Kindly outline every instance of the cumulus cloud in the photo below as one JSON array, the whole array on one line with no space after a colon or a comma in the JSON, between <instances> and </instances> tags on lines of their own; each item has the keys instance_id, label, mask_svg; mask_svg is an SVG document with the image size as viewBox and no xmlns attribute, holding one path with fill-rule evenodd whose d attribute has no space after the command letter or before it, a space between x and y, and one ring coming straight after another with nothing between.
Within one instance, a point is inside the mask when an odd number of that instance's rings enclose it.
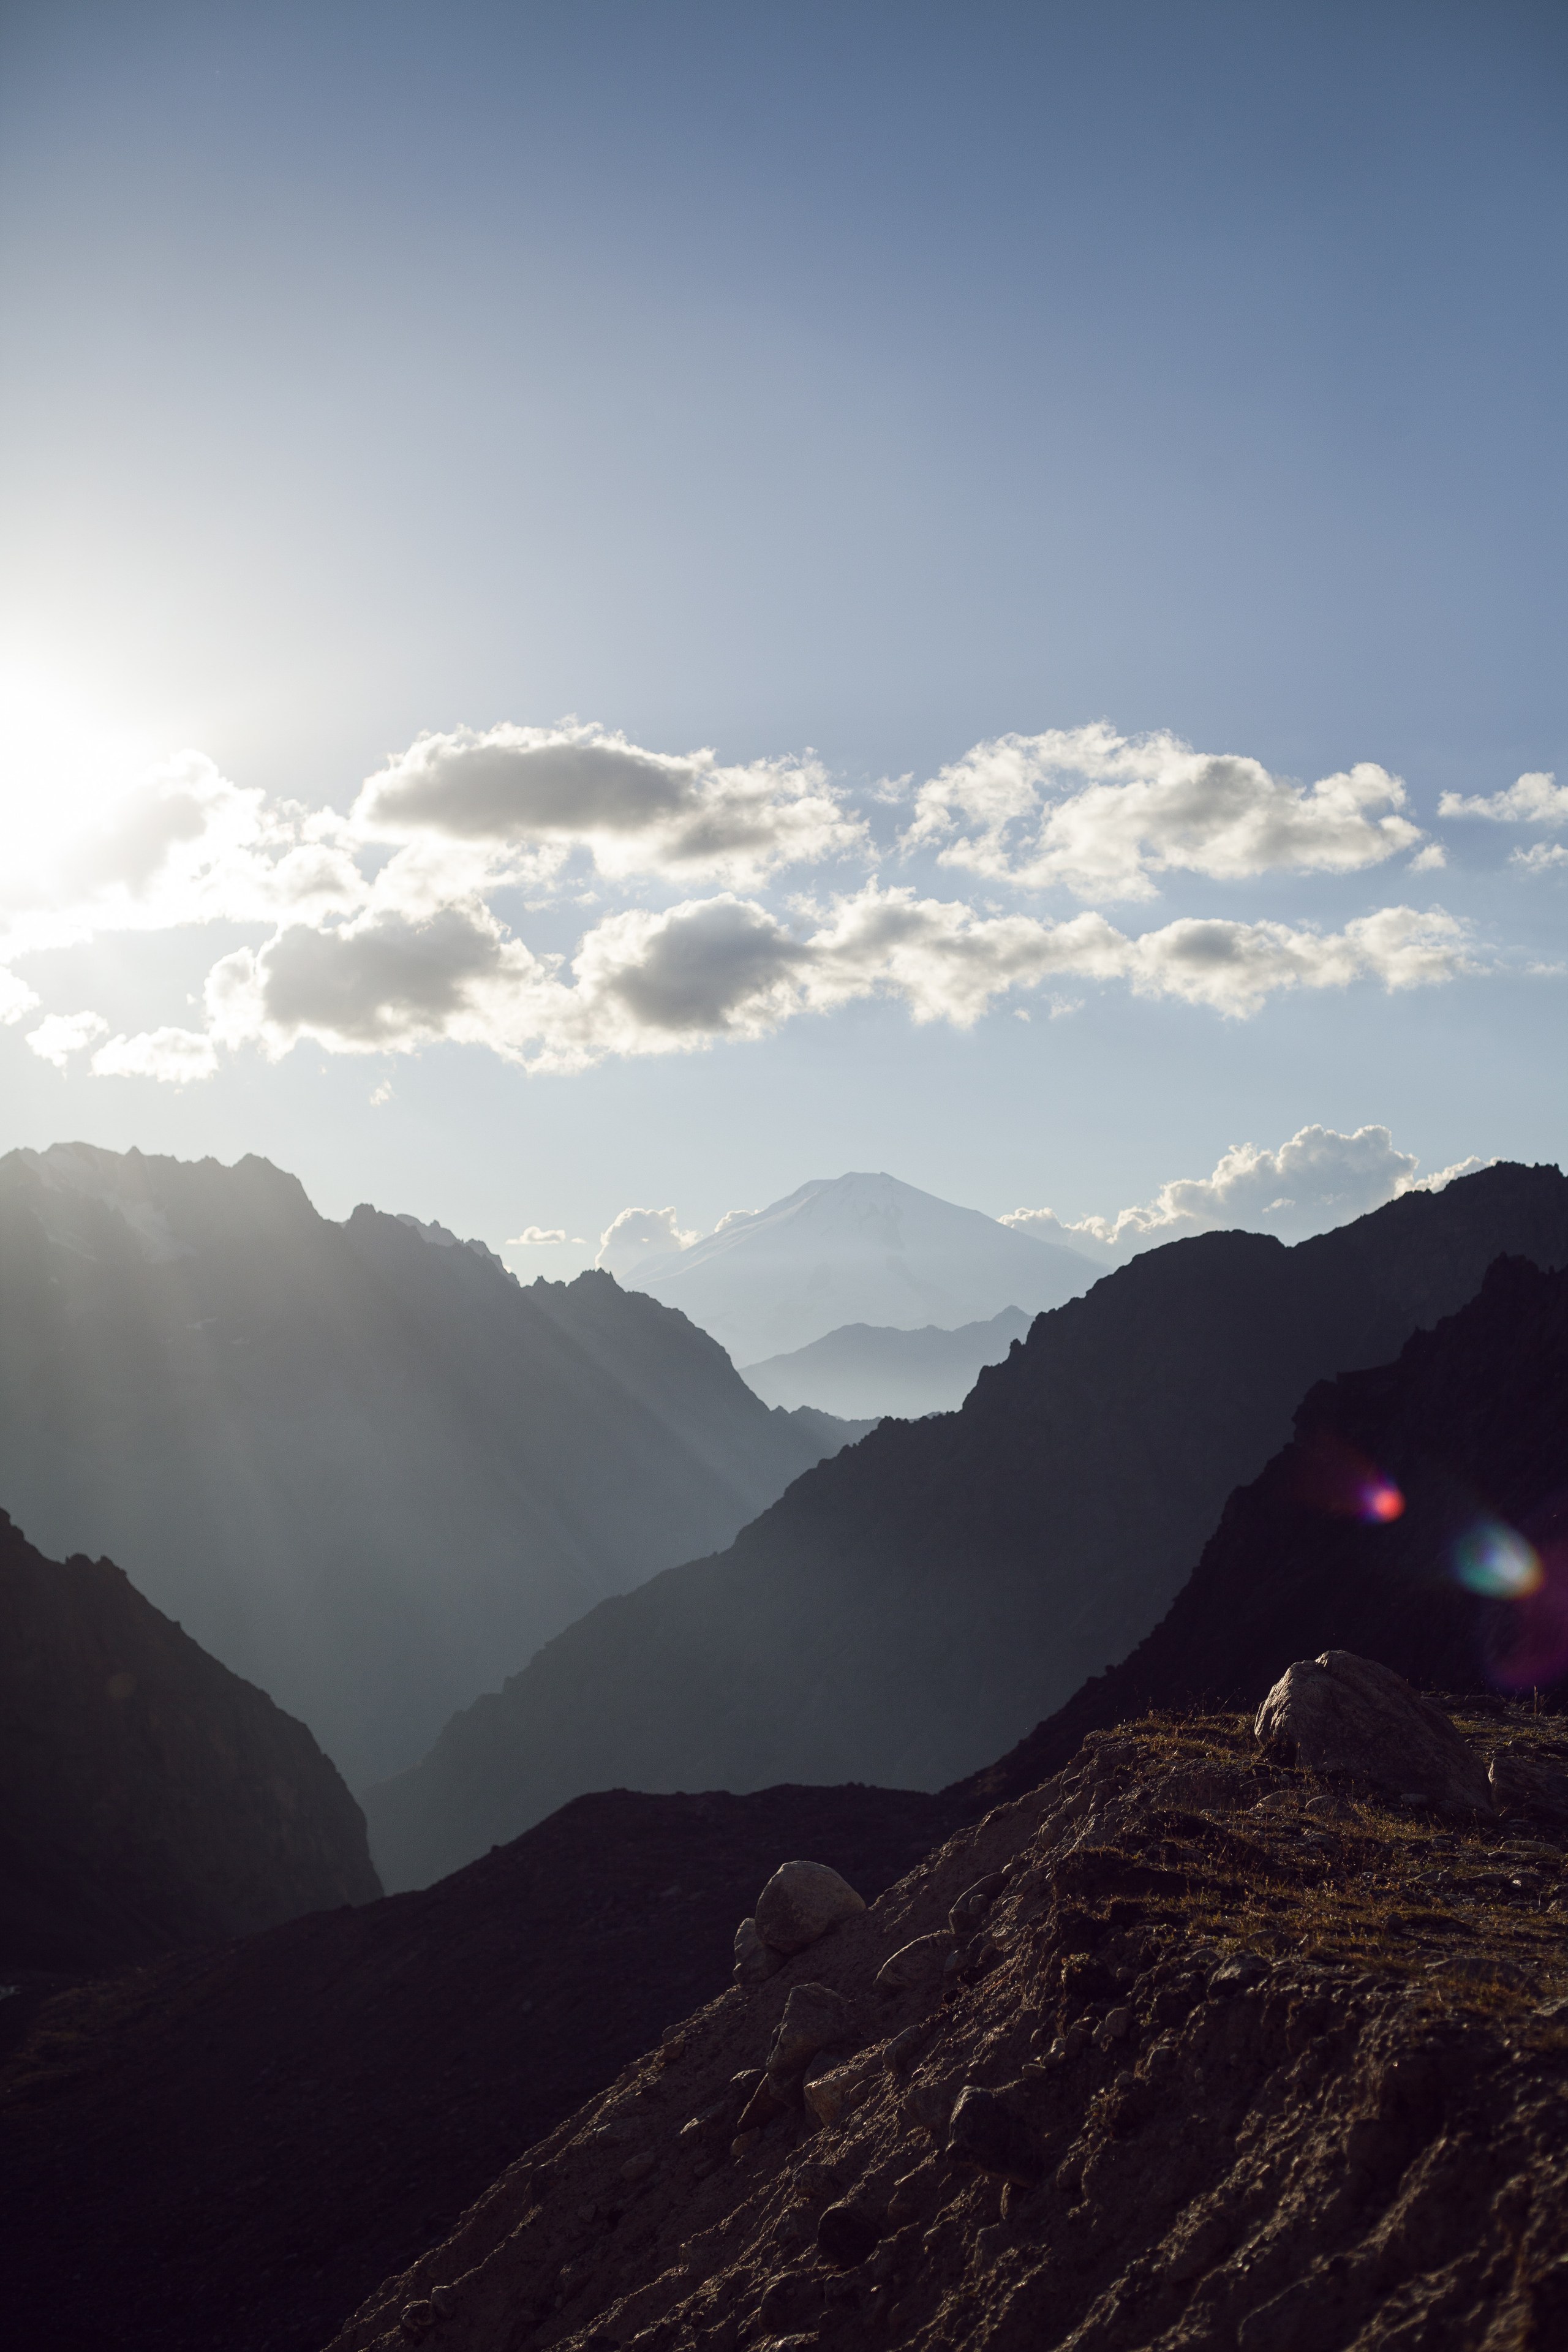
<instances>
[{"instance_id":1,"label":"cumulus cloud","mask_svg":"<svg viewBox=\"0 0 1568 2352\"><path fill-rule=\"evenodd\" d=\"M80 1053L109 1034L110 1024L96 1012L85 1011L69 1015L48 1015L26 1039L34 1053L63 1072L71 1055Z\"/></svg>"},{"instance_id":2,"label":"cumulus cloud","mask_svg":"<svg viewBox=\"0 0 1568 2352\"><path fill-rule=\"evenodd\" d=\"M36 992L9 970L0 967L0 1025L11 1025L39 1006L40 1001Z\"/></svg>"},{"instance_id":3,"label":"cumulus cloud","mask_svg":"<svg viewBox=\"0 0 1568 2352\"><path fill-rule=\"evenodd\" d=\"M1516 848L1510 855L1510 862L1530 872L1544 872L1568 865L1568 844L1542 842L1531 845L1529 848Z\"/></svg>"},{"instance_id":4,"label":"cumulus cloud","mask_svg":"<svg viewBox=\"0 0 1568 2352\"><path fill-rule=\"evenodd\" d=\"M1162 1186L1152 1202L1123 1210L1114 1217L1090 1216L1067 1224L1047 1209L1015 1211L1000 1219L1005 1224L1087 1250L1107 1262L1190 1233L1232 1227L1275 1232L1290 1240L1344 1223L1413 1190L1436 1190L1487 1163L1472 1157L1420 1179L1415 1156L1396 1150L1387 1127L1367 1125L1348 1135L1323 1126L1309 1126L1274 1150L1247 1143L1229 1148L1207 1177L1173 1180Z\"/></svg>"},{"instance_id":5,"label":"cumulus cloud","mask_svg":"<svg viewBox=\"0 0 1568 2352\"><path fill-rule=\"evenodd\" d=\"M1449 818L1477 818L1512 824L1535 824L1552 827L1568 823L1568 786L1559 786L1550 772L1531 772L1521 775L1511 786L1489 795L1467 796L1447 791L1439 798L1438 815Z\"/></svg>"},{"instance_id":6,"label":"cumulus cloud","mask_svg":"<svg viewBox=\"0 0 1568 2352\"><path fill-rule=\"evenodd\" d=\"M121 1035L111 1038L93 1054L90 1067L100 1076L137 1076L178 1086L210 1077L218 1066L213 1038L203 1033L170 1026L132 1035Z\"/></svg>"},{"instance_id":7,"label":"cumulus cloud","mask_svg":"<svg viewBox=\"0 0 1568 2352\"><path fill-rule=\"evenodd\" d=\"M519 1247L564 1244L568 1238L565 1228L544 1229L535 1225L529 1225L518 1235L510 1238L504 1245L508 1247Z\"/></svg>"},{"instance_id":8,"label":"cumulus cloud","mask_svg":"<svg viewBox=\"0 0 1568 2352\"><path fill-rule=\"evenodd\" d=\"M582 846L603 876L668 875L686 884L707 879L751 888L783 866L823 861L868 845L865 824L846 812L822 765L813 755L723 766L710 748L675 756L648 751L597 726L574 724L551 730L506 724L480 733L467 728L422 737L367 782L353 808L353 823L367 838L405 841L429 835L528 855L531 875L553 870L572 848Z\"/></svg>"},{"instance_id":9,"label":"cumulus cloud","mask_svg":"<svg viewBox=\"0 0 1568 2352\"><path fill-rule=\"evenodd\" d=\"M906 847L935 846L942 862L1032 889L1062 884L1082 898L1145 899L1156 895L1155 875L1175 869L1233 881L1273 871L1349 873L1375 865L1422 839L1420 829L1404 814L1407 796L1402 781L1373 763L1363 763L1305 786L1274 775L1254 758L1201 753L1166 731L1130 740L1100 724L1030 736L1010 735L981 743L920 788Z\"/></svg>"},{"instance_id":10,"label":"cumulus cloud","mask_svg":"<svg viewBox=\"0 0 1568 2352\"><path fill-rule=\"evenodd\" d=\"M701 1237L697 1231L682 1231L673 1206L656 1210L632 1206L623 1210L602 1234L595 1265L624 1278L643 1260L652 1255L688 1249Z\"/></svg>"}]
</instances>

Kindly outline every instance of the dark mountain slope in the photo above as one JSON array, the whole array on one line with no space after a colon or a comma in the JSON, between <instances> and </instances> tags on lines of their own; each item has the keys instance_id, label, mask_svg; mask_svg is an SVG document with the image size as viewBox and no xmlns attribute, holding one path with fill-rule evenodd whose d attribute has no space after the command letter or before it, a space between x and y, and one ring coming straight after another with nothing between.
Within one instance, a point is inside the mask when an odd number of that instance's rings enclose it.
<instances>
[{"instance_id":1,"label":"dark mountain slope","mask_svg":"<svg viewBox=\"0 0 1568 2352\"><path fill-rule=\"evenodd\" d=\"M1459 1692L1537 1685L1550 1692L1568 1675L1568 1275L1500 1259L1471 1305L1409 1341L1395 1362L1314 1387L1298 1412L1295 1435L1252 1484L1233 1495L1196 1568L1159 1625L1119 1666L1097 1677L966 1790L978 1801L994 1801L1034 1786L1074 1754L1086 1733L1145 1713L1202 1703L1256 1707L1286 1662L1340 1646L1390 1664L1418 1686ZM1363 1464L1396 1483L1407 1507L1390 1523L1365 1522L1343 1507ZM1522 1533L1540 1562L1540 1587L1517 1599L1469 1590L1458 1571L1532 1575L1516 1538Z\"/></svg>"},{"instance_id":2,"label":"dark mountain slope","mask_svg":"<svg viewBox=\"0 0 1568 2352\"><path fill-rule=\"evenodd\" d=\"M297 1181L256 1158L229 1168L63 1146L0 1160L0 1491L46 1549L106 1551L206 1646L306 1719L353 1779L387 1772L420 1752L452 1709L598 1600L672 1562L721 1543L846 1433L819 1418L769 1412L707 1335L647 1297L626 1294L605 1274L523 1288L488 1251L363 1207L341 1226L318 1216Z\"/></svg>"},{"instance_id":3,"label":"dark mountain slope","mask_svg":"<svg viewBox=\"0 0 1568 2352\"><path fill-rule=\"evenodd\" d=\"M1389 1360L1412 1331L1464 1304L1501 1251L1552 1266L1568 1261L1568 1181L1553 1168L1494 1167L1434 1195L1415 1194L1292 1249L1254 1234L1211 1234L1149 1252L1037 1321L1005 1362L984 1370L958 1414L889 1423L801 1480L722 1556L689 1564L590 1612L503 1687L452 1720L418 1769L364 1795L374 1852L387 1883L416 1885L590 1786L750 1788L788 1779L934 1786L971 1769L1138 1642L1169 1606L1235 1486L1254 1476L1289 1434L1294 1408L1312 1382L1341 1370Z\"/></svg>"},{"instance_id":4,"label":"dark mountain slope","mask_svg":"<svg viewBox=\"0 0 1568 2352\"><path fill-rule=\"evenodd\" d=\"M216 1661L143 1599L109 1559L47 1560L0 1512L0 1967L61 1969L117 1963L253 1930L307 1912L366 1902L379 1895L359 1808L305 1727Z\"/></svg>"},{"instance_id":5,"label":"dark mountain slope","mask_svg":"<svg viewBox=\"0 0 1568 2352\"><path fill-rule=\"evenodd\" d=\"M6 2323L15 2341L55 2352L315 2352L381 2275L439 2236L511 2158L685 2013L726 1987L735 1927L776 1864L800 1852L829 1861L870 1899L945 1833L957 1815L945 1799L864 1789L770 1790L746 1797L588 1797L433 1890L307 1919L211 1952L66 1992L8 2021L22 2000L0 2004L0 2033L11 2022L13 2056L0 2073L0 2199L7 2214Z\"/></svg>"}]
</instances>

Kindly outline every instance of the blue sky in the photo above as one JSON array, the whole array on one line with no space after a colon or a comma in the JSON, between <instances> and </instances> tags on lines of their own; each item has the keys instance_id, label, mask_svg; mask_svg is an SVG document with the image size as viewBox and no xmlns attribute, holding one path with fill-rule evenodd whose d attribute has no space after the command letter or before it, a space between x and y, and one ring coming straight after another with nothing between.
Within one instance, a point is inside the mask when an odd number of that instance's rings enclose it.
<instances>
[{"instance_id":1,"label":"blue sky","mask_svg":"<svg viewBox=\"0 0 1568 2352\"><path fill-rule=\"evenodd\" d=\"M1111 1214L1240 1142L1381 1122L1427 1169L1486 1154L1559 1158L1568 802L1520 776L1568 778L1562 684L1567 23L1556 6L26 6L7 12L1 111L0 750L13 862L0 1145L59 1139L279 1160L332 1214L366 1197L502 1241L531 1226L592 1236L628 1202L674 1202L691 1229L846 1167L881 1167L979 1208ZM584 821L541 815L533 782L564 746ZM482 839L464 796L481 770L514 798ZM1247 987L1201 989L1187 921ZM612 771L646 808L593 815ZM731 844L703 860L679 825L700 817ZM519 1268L563 1271L584 1253L530 1247ZM896 953L866 936L893 906L906 934Z\"/></svg>"}]
</instances>

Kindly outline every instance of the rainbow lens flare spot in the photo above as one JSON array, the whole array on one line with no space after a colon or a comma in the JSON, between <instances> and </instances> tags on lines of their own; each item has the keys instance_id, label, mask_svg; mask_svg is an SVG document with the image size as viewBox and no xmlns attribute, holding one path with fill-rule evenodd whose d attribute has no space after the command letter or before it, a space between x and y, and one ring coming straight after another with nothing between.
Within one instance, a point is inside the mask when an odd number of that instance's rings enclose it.
<instances>
[{"instance_id":1,"label":"rainbow lens flare spot","mask_svg":"<svg viewBox=\"0 0 1568 2352\"><path fill-rule=\"evenodd\" d=\"M1468 1590L1490 1597L1522 1599L1540 1591L1544 1581L1543 1565L1534 1549L1515 1530L1494 1521L1471 1528L1456 1546L1454 1567L1457 1580Z\"/></svg>"},{"instance_id":2,"label":"rainbow lens flare spot","mask_svg":"<svg viewBox=\"0 0 1568 2352\"><path fill-rule=\"evenodd\" d=\"M1371 1482L1363 1489L1359 1503L1359 1517L1368 1524L1388 1524L1401 1517L1405 1510L1405 1499L1400 1488L1391 1480L1380 1477Z\"/></svg>"}]
</instances>

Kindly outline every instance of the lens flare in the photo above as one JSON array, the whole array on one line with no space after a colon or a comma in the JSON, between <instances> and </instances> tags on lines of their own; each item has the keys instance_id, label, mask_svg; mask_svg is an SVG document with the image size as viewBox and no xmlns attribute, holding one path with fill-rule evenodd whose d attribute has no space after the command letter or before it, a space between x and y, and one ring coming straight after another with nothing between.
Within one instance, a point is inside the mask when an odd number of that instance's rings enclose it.
<instances>
[{"instance_id":1,"label":"lens flare","mask_svg":"<svg viewBox=\"0 0 1568 2352\"><path fill-rule=\"evenodd\" d=\"M1402 1517L1405 1509L1405 1497L1395 1481L1335 1433L1319 1429L1301 1437L1295 1446L1292 1482L1297 1498L1310 1508L1359 1520L1369 1526L1388 1525Z\"/></svg>"},{"instance_id":2,"label":"lens flare","mask_svg":"<svg viewBox=\"0 0 1568 2352\"><path fill-rule=\"evenodd\" d=\"M1545 1580L1542 1559L1529 1542L1514 1529L1499 1522L1485 1521L1468 1529L1455 1547L1454 1572L1458 1581L1470 1591L1488 1597L1521 1600L1540 1591Z\"/></svg>"},{"instance_id":3,"label":"lens flare","mask_svg":"<svg viewBox=\"0 0 1568 2352\"><path fill-rule=\"evenodd\" d=\"M1368 1524L1388 1524L1401 1517L1405 1509L1405 1499L1401 1490L1392 1480L1379 1476L1363 1486L1356 1515Z\"/></svg>"}]
</instances>

